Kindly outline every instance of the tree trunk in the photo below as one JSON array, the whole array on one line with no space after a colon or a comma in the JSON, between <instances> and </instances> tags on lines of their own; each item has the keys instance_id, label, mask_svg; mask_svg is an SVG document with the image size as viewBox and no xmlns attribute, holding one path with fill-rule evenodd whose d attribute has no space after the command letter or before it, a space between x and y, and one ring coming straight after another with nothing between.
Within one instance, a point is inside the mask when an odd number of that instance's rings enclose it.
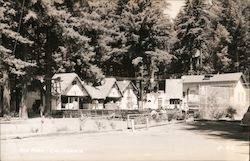
<instances>
[{"instance_id":1,"label":"tree trunk","mask_svg":"<svg viewBox=\"0 0 250 161\"><path fill-rule=\"evenodd\" d=\"M52 70L52 40L51 31L48 31L47 34L46 51L46 69L45 84L46 88L45 97L45 117L50 116L51 112L51 86Z\"/></svg>"},{"instance_id":2,"label":"tree trunk","mask_svg":"<svg viewBox=\"0 0 250 161\"><path fill-rule=\"evenodd\" d=\"M155 76L154 78L155 75L156 65L153 57L151 57L150 60L150 66L149 70L150 74L149 72L150 78L150 83L149 81L150 88L150 92L153 92L154 90L155 85L154 80L155 82Z\"/></svg>"},{"instance_id":3,"label":"tree trunk","mask_svg":"<svg viewBox=\"0 0 250 161\"><path fill-rule=\"evenodd\" d=\"M22 90L21 105L19 113L19 117L23 118L21 119L26 119L28 118L27 103L27 93L28 95L27 83L24 83Z\"/></svg>"},{"instance_id":4,"label":"tree trunk","mask_svg":"<svg viewBox=\"0 0 250 161\"><path fill-rule=\"evenodd\" d=\"M0 117L4 116L3 115L3 86L0 85Z\"/></svg>"},{"instance_id":5,"label":"tree trunk","mask_svg":"<svg viewBox=\"0 0 250 161\"><path fill-rule=\"evenodd\" d=\"M6 116L10 115L10 88L9 79L8 72L4 70L3 73L3 85L4 83L3 92L3 112L2 110L3 115L8 115Z\"/></svg>"},{"instance_id":6,"label":"tree trunk","mask_svg":"<svg viewBox=\"0 0 250 161\"><path fill-rule=\"evenodd\" d=\"M45 97L45 116L47 116L45 117L50 116L51 110L51 82L50 78L51 79L50 77L46 77L46 81L45 82L46 86Z\"/></svg>"}]
</instances>

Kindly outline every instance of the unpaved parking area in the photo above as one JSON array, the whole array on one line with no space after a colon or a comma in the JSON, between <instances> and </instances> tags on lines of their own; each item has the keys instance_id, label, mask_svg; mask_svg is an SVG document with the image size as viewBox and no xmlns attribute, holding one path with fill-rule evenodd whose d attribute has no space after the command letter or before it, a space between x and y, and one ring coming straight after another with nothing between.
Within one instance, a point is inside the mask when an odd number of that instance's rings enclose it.
<instances>
[{"instance_id":1,"label":"unpaved parking area","mask_svg":"<svg viewBox=\"0 0 250 161\"><path fill-rule=\"evenodd\" d=\"M249 161L249 141L242 139L237 139L229 138L217 135L210 135L212 132L201 129L194 124L178 123L157 127L151 128L148 130L143 129L132 132L128 130L124 131L103 133L87 134L76 134L29 138L23 139L1 140L1 160L8 160L12 161L17 160L22 160L26 161L31 160L238 160Z\"/></svg>"}]
</instances>

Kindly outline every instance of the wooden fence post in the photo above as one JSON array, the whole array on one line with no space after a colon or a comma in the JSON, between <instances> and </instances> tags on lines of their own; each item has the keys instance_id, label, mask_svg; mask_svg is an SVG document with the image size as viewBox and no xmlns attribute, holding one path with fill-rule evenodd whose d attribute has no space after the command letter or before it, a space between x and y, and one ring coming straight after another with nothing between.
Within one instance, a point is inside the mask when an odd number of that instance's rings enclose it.
<instances>
[{"instance_id":1,"label":"wooden fence post","mask_svg":"<svg viewBox=\"0 0 250 161\"><path fill-rule=\"evenodd\" d=\"M146 128L148 131L149 127L149 120L147 116L146 118Z\"/></svg>"},{"instance_id":2,"label":"wooden fence post","mask_svg":"<svg viewBox=\"0 0 250 161\"><path fill-rule=\"evenodd\" d=\"M130 119L129 120L129 115L127 115L127 129L129 129Z\"/></svg>"},{"instance_id":3,"label":"wooden fence post","mask_svg":"<svg viewBox=\"0 0 250 161\"><path fill-rule=\"evenodd\" d=\"M134 132L135 129L134 124L134 119L131 119L132 132Z\"/></svg>"}]
</instances>

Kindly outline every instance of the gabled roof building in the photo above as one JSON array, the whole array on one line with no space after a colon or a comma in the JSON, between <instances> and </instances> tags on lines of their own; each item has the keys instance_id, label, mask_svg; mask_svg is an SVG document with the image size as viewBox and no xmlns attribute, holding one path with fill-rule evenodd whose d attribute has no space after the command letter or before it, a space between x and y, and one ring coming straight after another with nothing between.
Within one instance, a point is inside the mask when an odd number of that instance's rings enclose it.
<instances>
[{"instance_id":1,"label":"gabled roof building","mask_svg":"<svg viewBox=\"0 0 250 161\"><path fill-rule=\"evenodd\" d=\"M93 106L92 109L101 109L105 108L108 109L112 109L117 108L117 102L122 96L122 95L121 91L120 91L115 78L106 78L101 81L101 85L97 86L93 86L84 82L82 82L84 87L87 91L89 95L90 101L89 99L89 103L94 104L94 108Z\"/></svg>"},{"instance_id":2,"label":"gabled roof building","mask_svg":"<svg viewBox=\"0 0 250 161\"><path fill-rule=\"evenodd\" d=\"M81 80L77 74L75 73L57 73L59 74L55 74L52 78L52 109L56 110L69 109L75 109L73 110L79 109L83 107L83 99L89 96L89 94L83 85L82 86Z\"/></svg>"},{"instance_id":3,"label":"gabled roof building","mask_svg":"<svg viewBox=\"0 0 250 161\"><path fill-rule=\"evenodd\" d=\"M128 80L124 80L122 81L117 81L118 86L123 96L119 101L119 108L121 109L132 110L137 109L139 108L138 103L138 98L137 96L138 90L134 84L130 81Z\"/></svg>"},{"instance_id":4,"label":"gabled roof building","mask_svg":"<svg viewBox=\"0 0 250 161\"><path fill-rule=\"evenodd\" d=\"M239 113L244 110L245 107L249 106L249 99L248 101L249 93L246 89L247 85L246 79L244 77L243 73L226 73L224 74L220 74L198 75L190 75L181 77L183 85L183 95L185 100L187 101L190 108L197 108L213 106L218 106L218 108L221 106L231 106L236 108Z\"/></svg>"}]
</instances>

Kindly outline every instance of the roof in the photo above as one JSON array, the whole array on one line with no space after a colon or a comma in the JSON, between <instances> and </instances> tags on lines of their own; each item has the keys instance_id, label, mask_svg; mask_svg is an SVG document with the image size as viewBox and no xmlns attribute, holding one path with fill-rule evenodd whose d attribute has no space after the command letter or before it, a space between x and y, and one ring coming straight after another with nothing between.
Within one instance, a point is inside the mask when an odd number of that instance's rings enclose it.
<instances>
[{"instance_id":1,"label":"roof","mask_svg":"<svg viewBox=\"0 0 250 161\"><path fill-rule=\"evenodd\" d=\"M182 90L183 92L182 80L180 79L166 79L165 84L167 97L171 99L171 98L174 99L182 99Z\"/></svg>"},{"instance_id":2,"label":"roof","mask_svg":"<svg viewBox=\"0 0 250 161\"><path fill-rule=\"evenodd\" d=\"M131 81L127 80L122 80L124 81L117 81L117 86L118 84L119 90L123 93L124 93L128 86L131 84L136 91L137 89Z\"/></svg>"},{"instance_id":3,"label":"roof","mask_svg":"<svg viewBox=\"0 0 250 161\"><path fill-rule=\"evenodd\" d=\"M116 79L114 78L106 78L103 80L103 84L99 86L95 86L95 87L91 85L87 84L83 84L83 85L89 94L92 99L106 99L106 98L110 92L113 86L118 84L116 84Z\"/></svg>"},{"instance_id":4,"label":"roof","mask_svg":"<svg viewBox=\"0 0 250 161\"><path fill-rule=\"evenodd\" d=\"M61 93L64 93L71 84L74 79L75 81L75 78L79 79L80 83L81 81L81 80L77 74L75 73L59 73L55 74L52 78L52 79L56 79L56 78L60 77Z\"/></svg>"},{"instance_id":5,"label":"roof","mask_svg":"<svg viewBox=\"0 0 250 161\"><path fill-rule=\"evenodd\" d=\"M227 74L223 74L207 75L190 75L182 76L181 78L184 84L185 83L201 83L205 82L203 83L212 82L234 82L238 81L242 78L243 74L241 73L225 73Z\"/></svg>"}]
</instances>

